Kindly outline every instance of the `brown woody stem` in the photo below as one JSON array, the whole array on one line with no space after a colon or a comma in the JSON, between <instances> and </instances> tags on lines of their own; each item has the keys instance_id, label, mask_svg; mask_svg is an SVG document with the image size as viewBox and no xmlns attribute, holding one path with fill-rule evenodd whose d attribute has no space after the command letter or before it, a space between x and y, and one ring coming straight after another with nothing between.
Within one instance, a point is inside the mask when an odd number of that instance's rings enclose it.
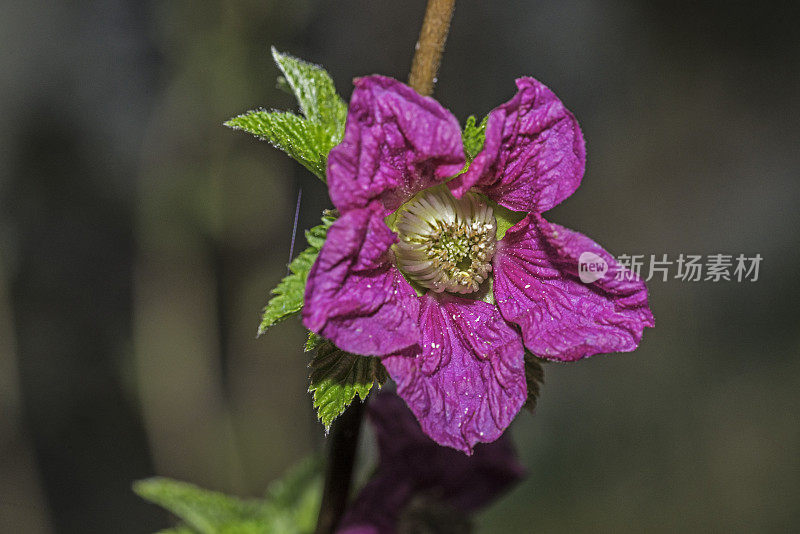
<instances>
[{"instance_id":1,"label":"brown woody stem","mask_svg":"<svg viewBox=\"0 0 800 534\"><path fill-rule=\"evenodd\" d=\"M455 0L429 0L416 48L409 78L409 85L422 95L427 96L432 94L449 29L455 5Z\"/></svg>"}]
</instances>

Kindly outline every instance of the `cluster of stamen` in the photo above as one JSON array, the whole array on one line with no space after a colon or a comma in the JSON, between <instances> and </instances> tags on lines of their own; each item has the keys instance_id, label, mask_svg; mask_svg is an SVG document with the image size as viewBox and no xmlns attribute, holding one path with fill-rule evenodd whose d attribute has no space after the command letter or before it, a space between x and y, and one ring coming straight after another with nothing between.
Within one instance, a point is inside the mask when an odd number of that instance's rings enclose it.
<instances>
[{"instance_id":1,"label":"cluster of stamen","mask_svg":"<svg viewBox=\"0 0 800 534\"><path fill-rule=\"evenodd\" d=\"M409 277L421 285L436 292L448 291L463 294L475 292L491 272L491 260L495 252L497 226L492 209L476 193L468 192L460 199L454 198L446 187L441 186L419 193L398 210L394 225L400 241L393 247L399 268Z\"/></svg>"}]
</instances>

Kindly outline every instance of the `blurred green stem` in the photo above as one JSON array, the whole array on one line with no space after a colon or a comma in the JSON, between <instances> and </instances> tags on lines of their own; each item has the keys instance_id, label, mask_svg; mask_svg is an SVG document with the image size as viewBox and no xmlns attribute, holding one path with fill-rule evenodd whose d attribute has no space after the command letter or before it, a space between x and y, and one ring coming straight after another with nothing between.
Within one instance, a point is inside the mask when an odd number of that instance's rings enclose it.
<instances>
[{"instance_id":1,"label":"blurred green stem","mask_svg":"<svg viewBox=\"0 0 800 534\"><path fill-rule=\"evenodd\" d=\"M321 506L315 534L333 534L345 510L350 490L364 408L361 402L354 402L334 424L329 441L328 462ZM454 10L455 0L429 0L416 47L408 84L422 95L428 96L432 93Z\"/></svg>"},{"instance_id":2,"label":"blurred green stem","mask_svg":"<svg viewBox=\"0 0 800 534\"><path fill-rule=\"evenodd\" d=\"M40 475L32 445L23 420L23 406L19 372L15 322L8 282L2 263L4 258L0 258L0 475L0 532L24 532L28 534L50 534L53 530L48 514L47 502L39 481Z\"/></svg>"}]
</instances>

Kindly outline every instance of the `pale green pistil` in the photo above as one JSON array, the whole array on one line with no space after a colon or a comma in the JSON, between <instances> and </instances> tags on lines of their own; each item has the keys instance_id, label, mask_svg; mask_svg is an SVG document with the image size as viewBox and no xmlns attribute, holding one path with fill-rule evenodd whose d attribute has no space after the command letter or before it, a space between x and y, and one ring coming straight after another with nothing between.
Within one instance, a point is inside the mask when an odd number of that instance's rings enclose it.
<instances>
[{"instance_id":1,"label":"pale green pistil","mask_svg":"<svg viewBox=\"0 0 800 534\"><path fill-rule=\"evenodd\" d=\"M417 195L401 207L396 214L395 225L399 238L394 250L398 265L405 275L423 286L436 292L448 291L463 294L476 292L491 270L491 260L495 252L497 224L491 208L477 194L469 192L460 199L455 199L446 187L440 186L425 191Z\"/></svg>"}]
</instances>

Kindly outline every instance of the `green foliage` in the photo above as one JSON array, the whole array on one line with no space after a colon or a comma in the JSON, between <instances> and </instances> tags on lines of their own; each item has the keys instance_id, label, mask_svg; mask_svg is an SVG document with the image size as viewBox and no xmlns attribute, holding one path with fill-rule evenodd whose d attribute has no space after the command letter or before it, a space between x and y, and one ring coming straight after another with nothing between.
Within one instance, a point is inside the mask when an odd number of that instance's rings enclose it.
<instances>
[{"instance_id":1,"label":"green foliage","mask_svg":"<svg viewBox=\"0 0 800 534\"><path fill-rule=\"evenodd\" d=\"M313 532L321 497L321 462L315 459L308 459L292 470L281 480L274 482L268 490L266 500L254 499L246 500L199 488L190 484L163 478L153 478L134 483L134 491L142 497L170 511L184 522L178 527L160 532L160 534L258 534L271 533L304 534Z\"/></svg>"},{"instance_id":2,"label":"green foliage","mask_svg":"<svg viewBox=\"0 0 800 534\"><path fill-rule=\"evenodd\" d=\"M296 96L301 110L306 118L324 125L332 125L332 130L337 127L343 130L347 113L347 106L337 93L333 81L325 70L321 67L279 52L273 46L271 50L276 63L284 74L284 78Z\"/></svg>"},{"instance_id":3,"label":"green foliage","mask_svg":"<svg viewBox=\"0 0 800 534\"><path fill-rule=\"evenodd\" d=\"M325 240L328 228L333 224L336 217L327 212L322 219L322 224L314 227L305 233L309 246L296 257L289 265L290 274L286 276L272 292L273 296L263 311L262 320L258 330L258 335L262 335L268 328L296 314L302 309L307 278L310 270Z\"/></svg>"},{"instance_id":4,"label":"green foliage","mask_svg":"<svg viewBox=\"0 0 800 534\"><path fill-rule=\"evenodd\" d=\"M322 475L323 463L319 457L310 457L293 468L281 479L274 481L268 488L266 496L267 504L271 512L273 529L269 532L306 533L313 532L316 525L322 492Z\"/></svg>"},{"instance_id":5,"label":"green foliage","mask_svg":"<svg viewBox=\"0 0 800 534\"><path fill-rule=\"evenodd\" d=\"M225 125L235 129L244 130L272 143L275 147L283 151L319 177L324 180L328 151L339 142L331 142L330 133L323 126L316 122L308 120L289 112L255 110L229 120Z\"/></svg>"},{"instance_id":6,"label":"green foliage","mask_svg":"<svg viewBox=\"0 0 800 534\"><path fill-rule=\"evenodd\" d=\"M525 375L528 395L524 407L533 413L540 393L540 388L544 381L544 373L540 358L536 357L526 350L525 353Z\"/></svg>"},{"instance_id":7,"label":"green foliage","mask_svg":"<svg viewBox=\"0 0 800 534\"><path fill-rule=\"evenodd\" d=\"M279 52L273 48L271 54L284 75L279 80L279 87L292 90L296 98L303 116L289 112L254 110L227 121L225 125L235 129L244 130L270 142L296 160L324 181L328 154L331 148L337 145L342 139L347 112L347 105L337 94L332 80L325 70L320 67Z\"/></svg>"},{"instance_id":8,"label":"green foliage","mask_svg":"<svg viewBox=\"0 0 800 534\"><path fill-rule=\"evenodd\" d=\"M485 133L488 115L478 124L474 115L470 115L467 120L462 135L462 140L465 152L469 161L475 158L482 148L485 140Z\"/></svg>"},{"instance_id":9,"label":"green foliage","mask_svg":"<svg viewBox=\"0 0 800 534\"><path fill-rule=\"evenodd\" d=\"M323 343L326 341L323 337L313 332L309 331L307 340L304 349L305 352L309 352L316 349Z\"/></svg>"},{"instance_id":10,"label":"green foliage","mask_svg":"<svg viewBox=\"0 0 800 534\"><path fill-rule=\"evenodd\" d=\"M170 511L183 520L187 527L203 534L215 534L221 532L247 532L244 526L263 524L268 520L265 503L254 500L244 500L199 488L191 484L163 478L152 478L134 483L134 491L143 498L161 506ZM231 530L232 525L240 525L242 530Z\"/></svg>"},{"instance_id":11,"label":"green foliage","mask_svg":"<svg viewBox=\"0 0 800 534\"><path fill-rule=\"evenodd\" d=\"M328 431L332 423L351 403L357 394L364 401L377 380L379 387L387 380L388 376L379 359L374 357L354 355L338 349L332 342L323 339L315 334L311 334L305 348L316 348L316 354L309 365L311 370L309 392L313 393L313 405L317 410L318 417Z\"/></svg>"}]
</instances>

